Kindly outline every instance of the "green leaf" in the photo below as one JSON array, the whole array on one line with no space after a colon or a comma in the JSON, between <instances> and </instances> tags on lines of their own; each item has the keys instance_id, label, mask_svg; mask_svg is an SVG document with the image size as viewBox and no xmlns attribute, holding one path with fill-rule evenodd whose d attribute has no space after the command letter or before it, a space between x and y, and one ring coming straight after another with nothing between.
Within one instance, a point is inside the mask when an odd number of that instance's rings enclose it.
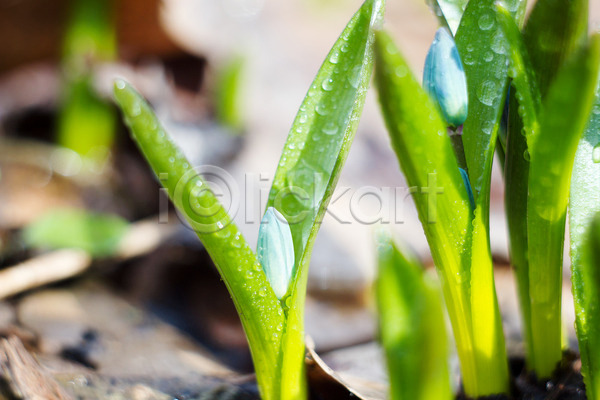
<instances>
[{"instance_id":1,"label":"green leaf","mask_svg":"<svg viewBox=\"0 0 600 400\"><path fill-rule=\"evenodd\" d=\"M493 157L506 94L508 78L507 73L507 54L504 37L495 18L495 0L471 0L468 4L457 32L455 40L465 69L469 94L469 114L464 124L462 137L469 176L476 200L481 204L487 203ZM514 13L519 13L525 2L518 0L512 0L507 4ZM481 202L478 198L481 192L484 196Z\"/></svg>"},{"instance_id":2,"label":"green leaf","mask_svg":"<svg viewBox=\"0 0 600 400\"><path fill-rule=\"evenodd\" d=\"M597 356L600 352L600 316L598 312L600 308L600 283L597 272L600 265L600 253L591 250L600 248L600 178L600 79L597 86L593 111L577 150L574 163L570 193L569 216L572 281L576 315L576 326L587 398L596 400L600 399L600 361ZM590 232L589 227L593 220L594 222Z\"/></svg>"},{"instance_id":3,"label":"green leaf","mask_svg":"<svg viewBox=\"0 0 600 400\"><path fill-rule=\"evenodd\" d=\"M588 29L589 5L589 0L538 0L535 5L526 24L524 31L525 40L530 54L533 67L538 78L539 88L544 98L554 78L568 56L586 42Z\"/></svg>"},{"instance_id":4,"label":"green leaf","mask_svg":"<svg viewBox=\"0 0 600 400\"><path fill-rule=\"evenodd\" d=\"M375 54L376 60L376 82L380 105L392 143L409 186L418 188L413 197L437 268L440 274L448 310L453 327L463 375L466 381L476 381L476 367L472 352L473 341L469 293L470 272L465 263L469 258L467 253L471 214L468 192L463 182L450 140L446 133L445 123L439 114L435 105L410 71L408 65L386 33L378 32L376 38Z\"/></svg>"},{"instance_id":5,"label":"green leaf","mask_svg":"<svg viewBox=\"0 0 600 400\"><path fill-rule=\"evenodd\" d=\"M525 340L527 347L527 357L530 368L533 360L533 340L531 330L531 312L530 307L527 212L528 208L529 162L528 136L521 134L524 128L518 110L519 105L514 93L511 92L509 110L505 175L506 182L505 199L511 260L516 272L520 305L523 322ZM577 46L586 36L588 28L582 29L583 24L587 26L587 0L564 1L560 0L538 0L527 22L524 32L524 40L540 93L544 97L556 73Z\"/></svg>"},{"instance_id":6,"label":"green leaf","mask_svg":"<svg viewBox=\"0 0 600 400\"><path fill-rule=\"evenodd\" d=\"M515 90L515 96L519 104L518 111L520 117L523 123L526 137L533 137L539 130L539 115L542 101L540 92L537 86L537 79L529 57L529 54L520 31L517 25L507 9L498 4L496 17L506 41L505 47L509 55L509 75L512 80L512 86Z\"/></svg>"},{"instance_id":7,"label":"green leaf","mask_svg":"<svg viewBox=\"0 0 600 400\"><path fill-rule=\"evenodd\" d=\"M594 99L600 61L600 36L594 36L588 46L576 53L558 73L547 94L540 117L541 125L539 133L529 140L530 162L527 217L529 268L529 289L533 358L528 361L540 378L550 377L561 357L561 311L562 261L566 212L571 175L576 149L587 122Z\"/></svg>"},{"instance_id":8,"label":"green leaf","mask_svg":"<svg viewBox=\"0 0 600 400\"><path fill-rule=\"evenodd\" d=\"M95 257L107 257L113 255L117 250L123 236L129 229L128 222L117 216L113 215L93 213L85 210L73 209L62 209L48 212L28 225L23 232L24 239L28 246L47 249L74 248L83 249Z\"/></svg>"},{"instance_id":9,"label":"green leaf","mask_svg":"<svg viewBox=\"0 0 600 400\"><path fill-rule=\"evenodd\" d=\"M197 173L181 151L166 133L150 107L132 87L120 79L115 84L115 97L131 130L133 137L158 178L168 191L169 196L199 237L210 255L229 290L245 330L254 362L258 382L261 394L265 399L279 399L281 360L281 331L285 322L282 308L251 248L207 184Z\"/></svg>"},{"instance_id":10,"label":"green leaf","mask_svg":"<svg viewBox=\"0 0 600 400\"><path fill-rule=\"evenodd\" d=\"M447 340L442 307L442 300L437 287L428 278L419 262L405 256L392 241L388 234L380 234L378 240L378 276L375 286L380 323L381 342L385 351L390 378L390 399L395 400L425 400L436 399L441 400L453 398L449 377Z\"/></svg>"},{"instance_id":11,"label":"green leaf","mask_svg":"<svg viewBox=\"0 0 600 400\"><path fill-rule=\"evenodd\" d=\"M335 187L358 125L370 79L372 74L373 28L382 23L384 0L367 0L352 18L331 50L316 76L302 104L291 129L275 175L267 206L276 208L289 222L294 244L295 270L289 299L285 300L287 317L286 331L284 335L283 351L288 355L284 360L283 384L288 386L281 391L293 393L303 372L304 354L300 349L304 349L304 306L309 263L313 245L328 203Z\"/></svg>"}]
</instances>

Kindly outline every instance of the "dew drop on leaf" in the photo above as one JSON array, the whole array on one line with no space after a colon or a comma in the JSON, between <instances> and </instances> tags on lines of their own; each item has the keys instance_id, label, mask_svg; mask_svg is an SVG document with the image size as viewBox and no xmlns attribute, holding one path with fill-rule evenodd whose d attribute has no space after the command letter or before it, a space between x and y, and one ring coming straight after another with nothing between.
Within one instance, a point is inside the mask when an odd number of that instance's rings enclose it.
<instances>
[{"instance_id":1,"label":"dew drop on leaf","mask_svg":"<svg viewBox=\"0 0 600 400\"><path fill-rule=\"evenodd\" d=\"M333 79L329 78L327 79L325 79L322 83L322 89L325 91L331 91L333 88Z\"/></svg>"},{"instance_id":2,"label":"dew drop on leaf","mask_svg":"<svg viewBox=\"0 0 600 400\"><path fill-rule=\"evenodd\" d=\"M480 17L480 18L478 22L479 28L482 30L490 30L494 25L494 20L491 14L485 14Z\"/></svg>"},{"instance_id":3,"label":"dew drop on leaf","mask_svg":"<svg viewBox=\"0 0 600 400\"><path fill-rule=\"evenodd\" d=\"M328 121L330 122L326 123L322 130L324 134L329 135L334 135L338 132L338 128L336 124L332 121Z\"/></svg>"}]
</instances>

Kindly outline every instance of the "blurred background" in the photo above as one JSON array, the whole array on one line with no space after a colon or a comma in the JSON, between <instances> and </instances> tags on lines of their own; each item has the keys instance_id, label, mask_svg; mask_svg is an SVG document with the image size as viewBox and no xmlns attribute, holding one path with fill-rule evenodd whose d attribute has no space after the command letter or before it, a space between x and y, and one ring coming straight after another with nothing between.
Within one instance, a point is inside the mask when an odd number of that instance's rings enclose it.
<instances>
[{"instance_id":1,"label":"blurred background","mask_svg":"<svg viewBox=\"0 0 600 400\"><path fill-rule=\"evenodd\" d=\"M74 0L68 1L0 0L0 260L0 297L0 337L16 337L39 356L30 368L44 371L49 387L55 384L83 398L105 398L109 392L125 398L194 398L205 393L255 397L245 339L226 289L193 232L182 226L128 134L110 97L115 77L127 78L150 101L162 122L195 165L216 165L229 173L241 195L235 218L251 245L255 244L266 195L291 123L312 79L347 21L361 4L360 0ZM350 155L316 243L310 272L307 329L323 359L346 380L376 398L386 391L382 360L374 341L376 332L369 291L375 274L373 230L384 222L427 263L430 255L427 246L371 91ZM387 1L386 22L418 77L438 23L423 0ZM506 230L503 219L501 175L496 169L492 197L492 247L498 267L498 289L509 336L520 350L515 294L507 264ZM591 0L591 28L599 28L600 0ZM83 250L57 251L74 243Z\"/></svg>"}]
</instances>

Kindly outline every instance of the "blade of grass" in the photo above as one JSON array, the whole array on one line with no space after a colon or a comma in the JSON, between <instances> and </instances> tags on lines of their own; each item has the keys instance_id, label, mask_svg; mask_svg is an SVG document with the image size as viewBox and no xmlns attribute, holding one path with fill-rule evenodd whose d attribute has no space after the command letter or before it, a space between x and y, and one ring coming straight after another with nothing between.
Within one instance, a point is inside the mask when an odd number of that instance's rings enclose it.
<instances>
[{"instance_id":1,"label":"blade of grass","mask_svg":"<svg viewBox=\"0 0 600 400\"><path fill-rule=\"evenodd\" d=\"M303 374L304 358L304 306L309 263L313 245L328 203L335 187L358 125L372 71L373 28L381 24L383 18L384 0L367 0L352 18L331 50L316 76L302 104L291 129L275 175L267 206L276 208L290 224L295 253L295 268L290 296L285 300L284 310L288 316L283 339L283 351L288 355L283 361L284 376L282 393L293 393L297 390L297 383Z\"/></svg>"},{"instance_id":2,"label":"blade of grass","mask_svg":"<svg viewBox=\"0 0 600 400\"><path fill-rule=\"evenodd\" d=\"M600 366L597 354L600 354L600 316L596 310L600 310L600 282L597 272L600 267L600 253L591 250L600 248L600 131L600 79L596 91L593 111L577 150L574 163L570 193L569 216L572 281L576 315L576 326L587 398L593 400L600 400ZM594 221L590 232L589 227L593 219Z\"/></svg>"},{"instance_id":3,"label":"blade of grass","mask_svg":"<svg viewBox=\"0 0 600 400\"><path fill-rule=\"evenodd\" d=\"M123 81L117 81L115 85L115 97L135 140L158 178L168 190L169 197L184 216L205 246L229 290L240 317L249 342L261 395L266 399L280 399L280 362L282 355L280 350L281 336L280 331L284 323L284 316L282 308L259 264L253 251L243 237L227 212L219 202L206 183L197 173L177 146L168 136L150 107L134 89Z\"/></svg>"},{"instance_id":4,"label":"blade of grass","mask_svg":"<svg viewBox=\"0 0 600 400\"><path fill-rule=\"evenodd\" d=\"M378 276L375 286L380 322L381 341L385 351L390 379L390 399L395 400L449 400L453 398L449 377L447 340L441 298L437 288L428 278L419 262L405 256L393 242L388 234L380 233L378 239Z\"/></svg>"},{"instance_id":5,"label":"blade of grass","mask_svg":"<svg viewBox=\"0 0 600 400\"><path fill-rule=\"evenodd\" d=\"M444 295L453 327L466 393L473 397L508 391L508 380L504 347L496 345L503 340L503 334L496 322L489 325L479 323L477 327L486 331L473 332L472 307L471 235L473 230L471 209L467 189L461 176L450 140L445 131L445 125L436 108L409 70L408 66L388 35L381 32L376 35L376 80L381 108L392 140L392 144L409 185L421 189L413 197L437 268L441 278ZM497 304L490 304L487 297L481 297L483 304L477 304L477 310L496 316ZM477 283L488 288L493 287L493 281L482 282L491 276L491 268L477 271ZM487 265L491 267L491 259Z\"/></svg>"},{"instance_id":6,"label":"blade of grass","mask_svg":"<svg viewBox=\"0 0 600 400\"><path fill-rule=\"evenodd\" d=\"M600 60L600 36L594 36L589 45L577 53L559 72L550 87L542 108L540 132L529 139L530 153L530 172L527 217L529 268L529 293L531 316L532 353L531 366L540 378L549 378L561 359L561 308L562 262L566 212L571 175L576 149L587 122L594 98Z\"/></svg>"},{"instance_id":7,"label":"blade of grass","mask_svg":"<svg viewBox=\"0 0 600 400\"><path fill-rule=\"evenodd\" d=\"M529 174L529 152L526 136L522 133L524 128L518 110L519 104L513 92L510 94L505 177L506 182L505 199L511 263L515 269L527 352L528 364L531 368L533 357L533 339L531 335L531 323L528 245L527 221ZM561 0L538 0L525 26L524 39L540 93L544 96L557 71L567 58L586 35L587 28L583 29L581 24L587 25L587 0L578 0L566 2Z\"/></svg>"}]
</instances>

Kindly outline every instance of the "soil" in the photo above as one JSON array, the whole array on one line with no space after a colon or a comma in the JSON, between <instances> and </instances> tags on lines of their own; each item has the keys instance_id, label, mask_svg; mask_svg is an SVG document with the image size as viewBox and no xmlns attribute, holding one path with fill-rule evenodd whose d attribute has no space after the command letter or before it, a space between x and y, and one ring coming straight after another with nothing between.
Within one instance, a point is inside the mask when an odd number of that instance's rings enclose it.
<instances>
[{"instance_id":1,"label":"soil","mask_svg":"<svg viewBox=\"0 0 600 400\"><path fill-rule=\"evenodd\" d=\"M586 399L584 383L580 371L581 364L578 355L571 351L566 351L563 356L563 364L557 370L554 377L550 380L540 381L532 374L525 371L525 360L521 357L511 359L509 365L512 378L512 394L510 397L501 395L485 397L484 400L581 400ZM460 394L457 398L459 400L469 400L464 394Z\"/></svg>"}]
</instances>

